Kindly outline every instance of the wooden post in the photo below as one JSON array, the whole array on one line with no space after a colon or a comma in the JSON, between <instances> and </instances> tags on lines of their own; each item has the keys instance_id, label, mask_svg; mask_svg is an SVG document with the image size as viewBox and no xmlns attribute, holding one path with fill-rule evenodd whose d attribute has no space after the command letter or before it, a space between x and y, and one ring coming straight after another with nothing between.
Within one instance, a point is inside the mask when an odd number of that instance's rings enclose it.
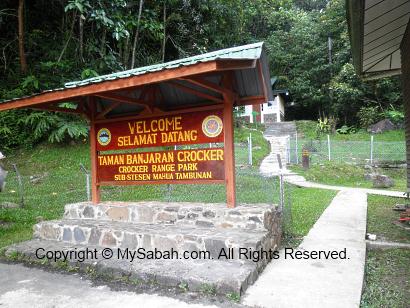
<instances>
[{"instance_id":1,"label":"wooden post","mask_svg":"<svg viewBox=\"0 0 410 308\"><path fill-rule=\"evenodd\" d=\"M100 187L98 186L97 169L97 149L96 151L97 134L95 126L96 110L96 106L95 97L89 97L89 108L91 112L90 119L90 146L91 172L92 202L94 204L98 204L100 201Z\"/></svg>"},{"instance_id":2,"label":"wooden post","mask_svg":"<svg viewBox=\"0 0 410 308\"><path fill-rule=\"evenodd\" d=\"M234 146L234 135L233 106L234 100L231 95L224 95L224 108L223 112L224 120L224 142L225 150L224 148L225 171L226 195L227 202L227 206L231 208L236 207L236 192L235 169Z\"/></svg>"}]
</instances>

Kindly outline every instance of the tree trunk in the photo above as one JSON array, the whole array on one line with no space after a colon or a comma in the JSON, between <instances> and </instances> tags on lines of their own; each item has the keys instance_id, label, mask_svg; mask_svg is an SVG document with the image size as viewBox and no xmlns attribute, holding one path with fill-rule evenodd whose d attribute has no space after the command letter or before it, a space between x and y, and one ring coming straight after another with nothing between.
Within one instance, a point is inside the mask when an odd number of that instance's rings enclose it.
<instances>
[{"instance_id":1,"label":"tree trunk","mask_svg":"<svg viewBox=\"0 0 410 308\"><path fill-rule=\"evenodd\" d=\"M106 49L106 38L107 30L104 26L102 37L100 51L102 57L105 57Z\"/></svg>"},{"instance_id":2,"label":"tree trunk","mask_svg":"<svg viewBox=\"0 0 410 308\"><path fill-rule=\"evenodd\" d=\"M83 15L80 15L79 20L79 51L80 61L84 62L83 53L83 37L84 19L85 19Z\"/></svg>"},{"instance_id":3,"label":"tree trunk","mask_svg":"<svg viewBox=\"0 0 410 308\"><path fill-rule=\"evenodd\" d=\"M165 58L165 53L166 35L166 1L164 1L163 12L163 38L161 51L162 57L162 61L164 64Z\"/></svg>"},{"instance_id":4,"label":"tree trunk","mask_svg":"<svg viewBox=\"0 0 410 308\"><path fill-rule=\"evenodd\" d=\"M27 73L27 65L25 52L24 47L24 0L19 0L18 11L18 37L19 49L20 65L22 73L25 74Z\"/></svg>"},{"instance_id":5,"label":"tree trunk","mask_svg":"<svg viewBox=\"0 0 410 308\"><path fill-rule=\"evenodd\" d=\"M145 1L141 0L140 0L139 5L139 9L137 21L137 27L134 38L133 44L132 55L131 64L130 69L134 68L135 64L136 50L139 34L140 21L142 12L143 2Z\"/></svg>"}]
</instances>

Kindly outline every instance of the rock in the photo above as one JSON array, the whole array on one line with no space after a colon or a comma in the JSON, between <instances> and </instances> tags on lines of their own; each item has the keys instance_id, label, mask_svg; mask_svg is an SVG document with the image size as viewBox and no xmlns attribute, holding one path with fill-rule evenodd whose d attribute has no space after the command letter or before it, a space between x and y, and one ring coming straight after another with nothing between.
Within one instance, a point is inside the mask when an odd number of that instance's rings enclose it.
<instances>
[{"instance_id":1,"label":"rock","mask_svg":"<svg viewBox=\"0 0 410 308\"><path fill-rule=\"evenodd\" d=\"M3 202L0 204L0 208L6 209L5 208L11 209L9 208L19 208L19 205L15 203L11 202Z\"/></svg>"},{"instance_id":2,"label":"rock","mask_svg":"<svg viewBox=\"0 0 410 308\"><path fill-rule=\"evenodd\" d=\"M78 227L74 228L74 237L75 241L80 243L85 241L86 239L84 233L82 229Z\"/></svg>"},{"instance_id":3,"label":"rock","mask_svg":"<svg viewBox=\"0 0 410 308\"><path fill-rule=\"evenodd\" d=\"M373 180L373 187L376 188L389 188L393 186L394 186L394 181L389 177L385 175L375 175L372 180Z\"/></svg>"},{"instance_id":4,"label":"rock","mask_svg":"<svg viewBox=\"0 0 410 308\"><path fill-rule=\"evenodd\" d=\"M378 238L377 237L375 234L367 233L366 236L367 239L373 241L374 241Z\"/></svg>"},{"instance_id":5,"label":"rock","mask_svg":"<svg viewBox=\"0 0 410 308\"><path fill-rule=\"evenodd\" d=\"M384 119L372 125L368 128L368 132L373 133L381 133L387 131L396 129L395 125L388 119Z\"/></svg>"},{"instance_id":6,"label":"rock","mask_svg":"<svg viewBox=\"0 0 410 308\"><path fill-rule=\"evenodd\" d=\"M5 182L7 175L8 172L6 171L0 166L0 192L4 191L6 182ZM0 155L2 155L1 153L0 151Z\"/></svg>"},{"instance_id":7,"label":"rock","mask_svg":"<svg viewBox=\"0 0 410 308\"><path fill-rule=\"evenodd\" d=\"M92 206L86 206L84 209L83 214L85 218L94 218L94 210Z\"/></svg>"},{"instance_id":8,"label":"rock","mask_svg":"<svg viewBox=\"0 0 410 308\"><path fill-rule=\"evenodd\" d=\"M214 212L210 210L207 210L203 212L203 217L208 218L214 218L216 216L215 212Z\"/></svg>"},{"instance_id":9,"label":"rock","mask_svg":"<svg viewBox=\"0 0 410 308\"><path fill-rule=\"evenodd\" d=\"M367 173L364 175L364 179L369 181L373 180L376 175L377 174L371 173Z\"/></svg>"},{"instance_id":10,"label":"rock","mask_svg":"<svg viewBox=\"0 0 410 308\"><path fill-rule=\"evenodd\" d=\"M163 212L159 212L161 213L158 213L156 218L158 222L174 223L176 220L176 215L171 213Z\"/></svg>"},{"instance_id":11,"label":"rock","mask_svg":"<svg viewBox=\"0 0 410 308\"><path fill-rule=\"evenodd\" d=\"M70 242L72 239L72 233L71 229L67 228L64 228L63 232L63 236L62 240L66 242Z\"/></svg>"},{"instance_id":12,"label":"rock","mask_svg":"<svg viewBox=\"0 0 410 308\"><path fill-rule=\"evenodd\" d=\"M111 232L106 232L108 233L105 233L102 239L102 243L101 241L102 246L110 246L112 247L117 245L117 243L116 239Z\"/></svg>"},{"instance_id":13,"label":"rock","mask_svg":"<svg viewBox=\"0 0 410 308\"><path fill-rule=\"evenodd\" d=\"M128 221L128 208L126 207L112 207L107 210L107 216L111 219L115 221Z\"/></svg>"},{"instance_id":14,"label":"rock","mask_svg":"<svg viewBox=\"0 0 410 308\"><path fill-rule=\"evenodd\" d=\"M212 227L215 225L211 222L207 221L197 220L196 223L197 226L206 227Z\"/></svg>"}]
</instances>

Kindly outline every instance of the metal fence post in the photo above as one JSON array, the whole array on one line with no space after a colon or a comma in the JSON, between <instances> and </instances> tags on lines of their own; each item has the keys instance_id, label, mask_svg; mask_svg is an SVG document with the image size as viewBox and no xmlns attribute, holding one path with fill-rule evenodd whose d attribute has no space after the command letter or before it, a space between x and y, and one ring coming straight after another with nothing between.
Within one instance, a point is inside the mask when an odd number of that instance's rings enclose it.
<instances>
[{"instance_id":1,"label":"metal fence post","mask_svg":"<svg viewBox=\"0 0 410 308\"><path fill-rule=\"evenodd\" d=\"M282 169L282 163L280 154L277 154L277 158L279 166L279 186L280 190L279 207L280 210L283 214L284 204L284 183Z\"/></svg>"},{"instance_id":2,"label":"metal fence post","mask_svg":"<svg viewBox=\"0 0 410 308\"><path fill-rule=\"evenodd\" d=\"M298 161L298 136L296 131L295 138L295 148L296 160L296 164L300 163Z\"/></svg>"},{"instance_id":3,"label":"metal fence post","mask_svg":"<svg viewBox=\"0 0 410 308\"><path fill-rule=\"evenodd\" d=\"M328 145L328 159L330 162L331 158L331 151L330 140L330 136L328 133L327 137Z\"/></svg>"},{"instance_id":4,"label":"metal fence post","mask_svg":"<svg viewBox=\"0 0 410 308\"><path fill-rule=\"evenodd\" d=\"M287 140L287 163L289 164L291 161L291 157L290 144L291 146L290 139L290 135L288 135Z\"/></svg>"},{"instance_id":5,"label":"metal fence post","mask_svg":"<svg viewBox=\"0 0 410 308\"><path fill-rule=\"evenodd\" d=\"M370 163L372 166L373 162L373 158L374 144L374 136L372 135L371 134L370 150Z\"/></svg>"},{"instance_id":6,"label":"metal fence post","mask_svg":"<svg viewBox=\"0 0 410 308\"><path fill-rule=\"evenodd\" d=\"M252 150L253 152L252 145L252 135L250 132L248 139L248 164L251 165L252 165L252 159L253 161L252 153L253 155Z\"/></svg>"},{"instance_id":7,"label":"metal fence post","mask_svg":"<svg viewBox=\"0 0 410 308\"><path fill-rule=\"evenodd\" d=\"M80 167L83 172L85 173L86 177L86 184L87 200L90 201L91 201L91 195L90 178L90 174L89 172L82 163L80 163Z\"/></svg>"},{"instance_id":8,"label":"metal fence post","mask_svg":"<svg viewBox=\"0 0 410 308\"><path fill-rule=\"evenodd\" d=\"M19 172L16 164L12 164L13 167L15 171L17 178L19 187L20 203L20 207L24 207L24 187L21 175Z\"/></svg>"}]
</instances>

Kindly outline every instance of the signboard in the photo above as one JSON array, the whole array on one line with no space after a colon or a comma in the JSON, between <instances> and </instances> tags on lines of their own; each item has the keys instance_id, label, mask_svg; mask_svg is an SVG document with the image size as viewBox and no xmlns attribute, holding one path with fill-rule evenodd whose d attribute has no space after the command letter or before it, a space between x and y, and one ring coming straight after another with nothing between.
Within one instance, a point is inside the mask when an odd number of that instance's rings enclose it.
<instances>
[{"instance_id":1,"label":"signboard","mask_svg":"<svg viewBox=\"0 0 410 308\"><path fill-rule=\"evenodd\" d=\"M97 138L97 151L118 150L176 145L198 144L211 143L218 143L224 141L224 134L222 110L212 110L192 113L188 113L131 120L121 120L117 122L102 124L96 124Z\"/></svg>"},{"instance_id":2,"label":"signboard","mask_svg":"<svg viewBox=\"0 0 410 308\"><path fill-rule=\"evenodd\" d=\"M116 154L101 155L97 156L98 176L99 182L114 182L118 184L129 181L134 182L157 182L182 181L199 181L197 180L213 181L224 180L224 148L205 148L201 149L179 150L169 151L147 152Z\"/></svg>"},{"instance_id":3,"label":"signboard","mask_svg":"<svg viewBox=\"0 0 410 308\"><path fill-rule=\"evenodd\" d=\"M112 184L119 185L151 183L166 183L213 182L224 181L225 177L224 166L224 148L201 148L181 150L165 150L161 148L156 151L141 151L130 153L130 149L139 149L181 145L219 143L224 142L223 114L221 109L211 110L179 114L127 120L121 120L117 122L96 124L97 174L97 182L101 184Z\"/></svg>"}]
</instances>

